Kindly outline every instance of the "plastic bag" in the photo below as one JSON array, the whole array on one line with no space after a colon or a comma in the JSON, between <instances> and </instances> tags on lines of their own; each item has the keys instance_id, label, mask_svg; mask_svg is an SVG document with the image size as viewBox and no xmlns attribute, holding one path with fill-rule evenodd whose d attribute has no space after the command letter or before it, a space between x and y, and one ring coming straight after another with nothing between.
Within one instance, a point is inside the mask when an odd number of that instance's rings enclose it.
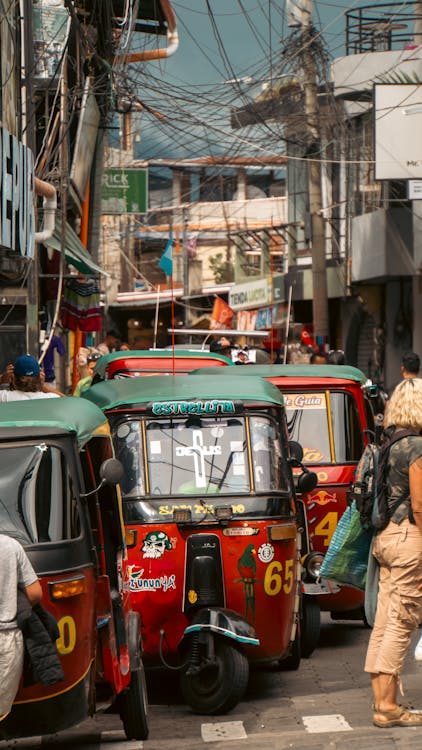
<instances>
[{"instance_id":1,"label":"plastic bag","mask_svg":"<svg viewBox=\"0 0 422 750\"><path fill-rule=\"evenodd\" d=\"M360 520L360 514L356 507L355 500L351 505L346 509L339 521L331 540L320 570L320 576L342 585L348 585L363 590L365 589L368 559L373 534L363 529Z\"/></svg>"}]
</instances>

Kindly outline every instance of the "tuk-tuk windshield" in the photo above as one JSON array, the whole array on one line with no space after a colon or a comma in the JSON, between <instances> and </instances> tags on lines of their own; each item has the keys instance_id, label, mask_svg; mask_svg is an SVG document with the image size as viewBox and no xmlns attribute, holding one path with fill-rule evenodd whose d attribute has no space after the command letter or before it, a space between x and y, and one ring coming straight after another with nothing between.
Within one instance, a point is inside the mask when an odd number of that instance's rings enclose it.
<instances>
[{"instance_id":1,"label":"tuk-tuk windshield","mask_svg":"<svg viewBox=\"0 0 422 750\"><path fill-rule=\"evenodd\" d=\"M299 442L304 449L304 464L321 464L354 462L358 461L363 450L363 435L356 403L351 393L327 391L319 392L283 393L285 400L289 438Z\"/></svg>"},{"instance_id":2,"label":"tuk-tuk windshield","mask_svg":"<svg viewBox=\"0 0 422 750\"><path fill-rule=\"evenodd\" d=\"M42 443L35 445L24 445L2 446L0 453L0 528L3 533L16 539L23 545L45 542L54 542L79 537L80 529L77 502L72 487L72 483L64 453L57 447Z\"/></svg>"},{"instance_id":3,"label":"tuk-tuk windshield","mask_svg":"<svg viewBox=\"0 0 422 750\"><path fill-rule=\"evenodd\" d=\"M121 484L124 498L129 499L147 495L164 497L186 495L247 495L254 491L261 493L278 491L289 492L289 475L286 461L282 457L278 424L268 415L221 417L212 417L192 415L187 418L149 419L144 420L146 454L143 458L143 444L142 421L135 419L119 423L115 428L114 435L117 456L125 467L124 478ZM252 466L248 456L252 455Z\"/></svg>"}]
</instances>

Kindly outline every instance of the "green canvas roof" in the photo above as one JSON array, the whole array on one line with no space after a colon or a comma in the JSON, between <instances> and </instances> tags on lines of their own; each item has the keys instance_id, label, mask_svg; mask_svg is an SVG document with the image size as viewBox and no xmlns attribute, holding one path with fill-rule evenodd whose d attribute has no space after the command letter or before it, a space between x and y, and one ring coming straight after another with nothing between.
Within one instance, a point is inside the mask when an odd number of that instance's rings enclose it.
<instances>
[{"instance_id":1,"label":"green canvas roof","mask_svg":"<svg viewBox=\"0 0 422 750\"><path fill-rule=\"evenodd\" d=\"M196 400L210 400L215 399L261 401L267 403L283 404L283 398L278 388L259 377L243 378L241 386L235 377L228 377L215 379L214 374L198 375L194 378L187 375L177 376L155 376L104 381L96 384L82 394L82 399L88 399L104 410L130 405L161 401ZM227 368L214 368L215 371Z\"/></svg>"},{"instance_id":2,"label":"green canvas roof","mask_svg":"<svg viewBox=\"0 0 422 750\"><path fill-rule=\"evenodd\" d=\"M363 372L357 368L345 365L320 365L300 364L298 365L249 365L237 366L236 376L258 376L262 378L278 377L319 379L324 378L349 380L363 384L367 382L367 378ZM226 375L225 368L204 368L192 371L189 375L211 374Z\"/></svg>"},{"instance_id":3,"label":"green canvas roof","mask_svg":"<svg viewBox=\"0 0 422 750\"><path fill-rule=\"evenodd\" d=\"M170 350L130 350L128 351L118 351L102 356L96 363L94 370L94 374L98 375L100 378L104 378L109 363L119 359L128 359L132 358L147 359L147 358L160 359L164 358L171 359L174 353ZM175 359L186 358L194 360L205 358L212 359L216 359L224 362L229 365L235 365L230 359L217 353L199 350L197 351L176 349L174 352Z\"/></svg>"},{"instance_id":4,"label":"green canvas roof","mask_svg":"<svg viewBox=\"0 0 422 750\"><path fill-rule=\"evenodd\" d=\"M31 433L29 428L33 427L57 430L61 429L70 433L74 433L79 444L83 445L92 435L94 431L106 424L104 414L93 404L76 397L61 397L46 399L42 398L20 402L8 402L0 405L0 438L8 436L3 432L3 428L23 428L27 436L31 438Z\"/></svg>"}]
</instances>

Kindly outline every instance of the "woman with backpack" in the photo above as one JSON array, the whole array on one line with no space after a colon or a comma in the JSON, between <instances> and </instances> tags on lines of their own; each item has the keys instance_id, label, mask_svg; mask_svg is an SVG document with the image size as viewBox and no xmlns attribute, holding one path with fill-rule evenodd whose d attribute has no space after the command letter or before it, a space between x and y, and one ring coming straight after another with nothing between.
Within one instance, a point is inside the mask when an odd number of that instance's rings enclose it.
<instances>
[{"instance_id":1,"label":"woman with backpack","mask_svg":"<svg viewBox=\"0 0 422 750\"><path fill-rule=\"evenodd\" d=\"M397 704L397 694L401 684L401 673L412 635L418 627L422 610L422 437L422 379L404 379L394 390L389 403L386 427L391 427L395 432L412 429L415 434L403 436L390 447L387 466L387 495L389 508L394 511L387 526L374 536L372 553L380 565L376 616L368 647L364 670L370 674L374 700L373 724L378 727L407 726L422 726L422 713L415 713ZM401 497L402 501L397 509L397 502Z\"/></svg>"}]
</instances>

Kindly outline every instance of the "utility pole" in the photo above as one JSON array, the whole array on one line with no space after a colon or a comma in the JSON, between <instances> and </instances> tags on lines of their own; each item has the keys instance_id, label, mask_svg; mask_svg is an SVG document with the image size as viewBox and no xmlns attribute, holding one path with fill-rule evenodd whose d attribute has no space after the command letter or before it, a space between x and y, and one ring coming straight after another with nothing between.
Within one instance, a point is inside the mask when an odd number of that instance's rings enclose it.
<instances>
[{"instance_id":1,"label":"utility pole","mask_svg":"<svg viewBox=\"0 0 422 750\"><path fill-rule=\"evenodd\" d=\"M321 133L319 117L317 64L314 55L312 16L312 0L291 0L289 11L291 15L289 25L297 27L301 30L301 50L305 104L305 112L308 135L308 153L309 159L308 166L309 208L311 223L313 296L313 314L314 334L328 338L329 332L327 282L325 243L325 238L321 181L321 168L320 155Z\"/></svg>"},{"instance_id":2,"label":"utility pole","mask_svg":"<svg viewBox=\"0 0 422 750\"><path fill-rule=\"evenodd\" d=\"M314 334L324 336L327 340L329 335L328 300L324 225L321 180L320 145L321 137L318 113L317 84L317 69L312 50L312 29L309 25L303 29L303 63L304 77L305 111L308 131L311 138L310 159L308 163L309 185L309 207L311 223L313 298L313 314Z\"/></svg>"}]
</instances>

